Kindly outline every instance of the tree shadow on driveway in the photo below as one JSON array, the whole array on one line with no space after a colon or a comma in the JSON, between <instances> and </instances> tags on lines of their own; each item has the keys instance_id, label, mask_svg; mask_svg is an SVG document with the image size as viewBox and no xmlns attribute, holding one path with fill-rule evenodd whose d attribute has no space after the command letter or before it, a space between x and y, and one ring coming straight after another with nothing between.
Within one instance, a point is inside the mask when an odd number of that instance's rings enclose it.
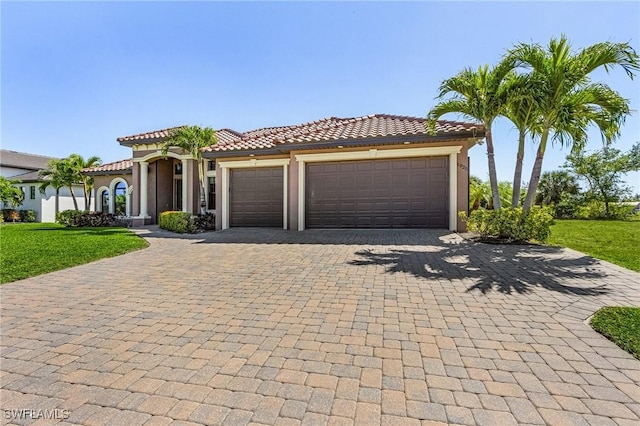
<instances>
[{"instance_id":1,"label":"tree shadow on driveway","mask_svg":"<svg viewBox=\"0 0 640 426\"><path fill-rule=\"evenodd\" d=\"M609 293L610 289L598 281L607 275L595 267L598 261L588 256L570 257L569 253L558 248L530 245L497 245L466 241L461 243L448 243L426 246L421 250L392 249L385 251L362 250L354 253L361 258L348 262L353 266L386 265L386 273L404 273L431 280L443 279L448 280L470 280L474 283L466 292L477 290L485 294L492 290L507 294L517 293L524 294L531 292L538 288L574 296L597 296Z\"/></svg>"}]
</instances>

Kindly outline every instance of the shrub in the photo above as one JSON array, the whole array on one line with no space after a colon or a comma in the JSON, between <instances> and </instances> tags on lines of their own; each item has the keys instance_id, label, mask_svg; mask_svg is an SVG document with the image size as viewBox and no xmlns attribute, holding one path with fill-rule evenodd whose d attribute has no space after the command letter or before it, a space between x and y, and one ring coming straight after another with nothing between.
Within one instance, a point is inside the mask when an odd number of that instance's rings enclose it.
<instances>
[{"instance_id":1,"label":"shrub","mask_svg":"<svg viewBox=\"0 0 640 426\"><path fill-rule=\"evenodd\" d=\"M609 204L609 213L607 213L603 202L593 200L578 207L574 215L574 219L602 219L625 220L630 219L635 206L631 205L623 205L612 203Z\"/></svg>"},{"instance_id":2,"label":"shrub","mask_svg":"<svg viewBox=\"0 0 640 426\"><path fill-rule=\"evenodd\" d=\"M194 233L196 228L194 221L190 213L178 211L167 211L160 213L159 227L166 230L179 233Z\"/></svg>"},{"instance_id":3,"label":"shrub","mask_svg":"<svg viewBox=\"0 0 640 426\"><path fill-rule=\"evenodd\" d=\"M535 240L541 242L546 241L550 234L550 227L553 223L553 218L548 208L534 206L529 212L523 211L522 208L504 208L496 210L489 210L481 209L473 211L468 218L465 212L461 212L460 215L467 223L468 231L477 232L480 234L481 239L486 240L496 239L508 242L523 242Z\"/></svg>"},{"instance_id":4,"label":"shrub","mask_svg":"<svg viewBox=\"0 0 640 426\"><path fill-rule=\"evenodd\" d=\"M62 225L69 227L79 226L78 223L79 218L82 214L82 211L72 210L64 210L57 213L56 217L56 221Z\"/></svg>"},{"instance_id":5,"label":"shrub","mask_svg":"<svg viewBox=\"0 0 640 426\"><path fill-rule=\"evenodd\" d=\"M5 208L3 209L2 210L2 214L4 222L14 222L19 220L19 215L18 211L12 208Z\"/></svg>"},{"instance_id":6,"label":"shrub","mask_svg":"<svg viewBox=\"0 0 640 426\"><path fill-rule=\"evenodd\" d=\"M198 214L194 219L195 228L200 231L213 230L215 229L215 213L206 213L204 214Z\"/></svg>"},{"instance_id":7,"label":"shrub","mask_svg":"<svg viewBox=\"0 0 640 426\"><path fill-rule=\"evenodd\" d=\"M74 210L65 210L57 214L56 219L57 222L67 227L103 227L122 226L126 225L120 218L112 214L101 212L78 211Z\"/></svg>"},{"instance_id":8,"label":"shrub","mask_svg":"<svg viewBox=\"0 0 640 426\"><path fill-rule=\"evenodd\" d=\"M34 210L21 210L19 211L20 221L23 222L35 222L36 220L36 215Z\"/></svg>"}]
</instances>

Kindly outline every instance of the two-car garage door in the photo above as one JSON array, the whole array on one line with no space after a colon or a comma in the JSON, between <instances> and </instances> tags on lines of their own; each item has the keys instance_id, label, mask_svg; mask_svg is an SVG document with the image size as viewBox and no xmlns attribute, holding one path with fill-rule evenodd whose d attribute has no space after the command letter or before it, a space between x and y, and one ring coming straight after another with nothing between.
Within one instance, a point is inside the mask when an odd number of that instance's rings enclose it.
<instances>
[{"instance_id":1,"label":"two-car garage door","mask_svg":"<svg viewBox=\"0 0 640 426\"><path fill-rule=\"evenodd\" d=\"M430 157L307 163L305 168L304 209L305 228L449 228L449 169L448 156ZM233 227L250 226L283 227L283 167L232 168L230 175L229 198L229 225Z\"/></svg>"},{"instance_id":2,"label":"two-car garage door","mask_svg":"<svg viewBox=\"0 0 640 426\"><path fill-rule=\"evenodd\" d=\"M427 157L419 158L316 163L308 163L306 171L306 201L305 212L307 228L447 228L449 224L449 210L448 157Z\"/></svg>"}]
</instances>

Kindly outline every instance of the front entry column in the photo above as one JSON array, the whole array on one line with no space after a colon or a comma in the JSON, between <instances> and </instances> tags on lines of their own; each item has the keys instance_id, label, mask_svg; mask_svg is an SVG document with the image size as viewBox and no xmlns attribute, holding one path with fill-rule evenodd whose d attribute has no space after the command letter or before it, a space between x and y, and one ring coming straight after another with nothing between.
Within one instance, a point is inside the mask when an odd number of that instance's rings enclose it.
<instances>
[{"instance_id":1,"label":"front entry column","mask_svg":"<svg viewBox=\"0 0 640 426\"><path fill-rule=\"evenodd\" d=\"M181 179L182 186L181 191L182 189L182 212L189 212L188 205L189 205L188 200L188 186L189 180L188 176L189 159L182 159L182 181Z\"/></svg>"},{"instance_id":2,"label":"front entry column","mask_svg":"<svg viewBox=\"0 0 640 426\"><path fill-rule=\"evenodd\" d=\"M140 198L140 216L144 218L149 216L148 213L148 167L149 163L143 161L139 162L140 168L140 186L139 190Z\"/></svg>"}]
</instances>

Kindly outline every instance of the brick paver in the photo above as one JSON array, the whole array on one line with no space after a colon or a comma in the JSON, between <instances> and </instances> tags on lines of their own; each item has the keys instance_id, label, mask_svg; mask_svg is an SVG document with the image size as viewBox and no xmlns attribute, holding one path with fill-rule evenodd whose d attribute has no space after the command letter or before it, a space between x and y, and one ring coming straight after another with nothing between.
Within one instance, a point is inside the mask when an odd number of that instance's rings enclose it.
<instances>
[{"instance_id":1,"label":"brick paver","mask_svg":"<svg viewBox=\"0 0 640 426\"><path fill-rule=\"evenodd\" d=\"M603 305L640 305L640 275L570 250L531 246L505 246L476 244L444 231L304 231L237 229L192 236L177 236L152 228L140 231L152 244L147 249L2 286L0 392L3 424L50 424L43 416L52 414L65 423L86 424L430 424L434 422L465 424L631 424L640 421L640 362L595 332L583 321Z\"/></svg>"}]
</instances>

